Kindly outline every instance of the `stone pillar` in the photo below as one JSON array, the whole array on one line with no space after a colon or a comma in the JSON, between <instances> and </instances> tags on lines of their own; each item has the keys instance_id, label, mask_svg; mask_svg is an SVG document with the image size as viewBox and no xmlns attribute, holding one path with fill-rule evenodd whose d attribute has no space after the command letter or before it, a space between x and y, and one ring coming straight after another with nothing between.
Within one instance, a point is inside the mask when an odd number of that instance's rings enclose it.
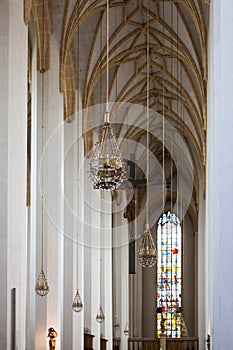
<instances>
[{"instance_id":1,"label":"stone pillar","mask_svg":"<svg viewBox=\"0 0 233 350\"><path fill-rule=\"evenodd\" d=\"M0 45L1 49L0 60L0 110L1 114L0 121L0 161L1 165L0 178L0 219L1 233L0 244L1 266L1 280L0 301L1 305L0 322L0 349L11 349L11 341L14 336L16 348L25 349L26 290L27 261L26 210L26 140L27 118L27 30L23 21L23 1L11 1L3 0L0 4ZM12 335L12 316L14 311L11 302L11 291L14 287L16 291L16 332Z\"/></svg>"},{"instance_id":2,"label":"stone pillar","mask_svg":"<svg viewBox=\"0 0 233 350\"><path fill-rule=\"evenodd\" d=\"M75 142L73 146L74 150L74 167L75 171L74 178L74 202L73 206L74 210L73 212L74 230L73 238L74 240L73 248L74 252L73 257L73 293L75 293L78 287L80 294L84 307L82 311L78 313L73 312L73 348L82 349L84 348L84 339L83 335L84 329L84 310L86 307L84 289L84 234L85 236L84 227L84 208L83 197L84 179L86 175L83 168L83 156L84 152L82 132L82 116L80 112L77 116L75 128L76 132Z\"/></svg>"},{"instance_id":3,"label":"stone pillar","mask_svg":"<svg viewBox=\"0 0 233 350\"><path fill-rule=\"evenodd\" d=\"M207 275L207 268L208 260L207 262L208 247L209 243L208 242L208 234L205 230L205 201L203 197L203 193L202 186L200 186L199 206L198 225L198 233L196 233L197 238L198 258L198 269L195 274L195 285L198 289L198 299L197 297L198 305L198 331L199 343L200 349L205 349L205 338L207 333L206 324L206 314L208 297L206 294L208 282Z\"/></svg>"},{"instance_id":4,"label":"stone pillar","mask_svg":"<svg viewBox=\"0 0 233 350\"><path fill-rule=\"evenodd\" d=\"M93 344L95 349L99 350L100 346L100 333L103 333L102 329L105 325L97 323L96 318L97 312L101 303L102 304L104 313L105 313L105 307L103 304L104 300L102 298L102 285L100 279L100 257L100 233L100 191L93 189L90 178L86 175L89 171L89 165L87 161L84 170L84 189L83 193L84 213L84 229L85 233L84 242L84 293L85 297L84 318L84 326L86 331L94 335Z\"/></svg>"},{"instance_id":5,"label":"stone pillar","mask_svg":"<svg viewBox=\"0 0 233 350\"><path fill-rule=\"evenodd\" d=\"M128 337L124 333L125 326L129 325L129 298L128 294L129 290L129 264L128 251L129 253L128 243L129 239L128 234L128 224L127 220L123 216L123 211L126 202L126 198L125 191L121 190L118 190L116 199L113 203L113 273L113 318L116 314L120 325L120 328L114 332L114 337L121 337L121 349L127 349Z\"/></svg>"},{"instance_id":6,"label":"stone pillar","mask_svg":"<svg viewBox=\"0 0 233 350\"><path fill-rule=\"evenodd\" d=\"M233 308L232 291L233 287L232 258L233 237L232 230L232 215L231 217L233 189L232 183L233 173L233 158L231 153L233 144L232 132L233 128L233 106L232 102L233 82L232 78L233 74L233 66L232 61L233 53L232 32L233 2L229 0L224 1L210 1L209 57L208 106L207 162L207 205L206 232L207 230L209 249L209 279L208 281L209 325L211 336L211 350L227 349L232 342L233 314Z\"/></svg>"},{"instance_id":7,"label":"stone pillar","mask_svg":"<svg viewBox=\"0 0 233 350\"><path fill-rule=\"evenodd\" d=\"M52 40L51 44L53 56L53 64L50 70L40 74L36 69L36 50L33 51L32 68L32 148L31 155L32 159L31 168L31 206L30 239L31 244L30 251L30 263L31 267L30 276L31 287L28 302L28 326L34 336L30 336L28 331L27 346L31 349L45 349L48 345L47 332L49 327L53 327L57 331L58 335L56 342L56 348L59 350L62 338L63 302L63 232L64 234L63 216L62 168L63 152L63 130L60 125L63 119L62 110L62 97L59 92L58 80L59 52L56 42ZM36 296L34 289L35 284L41 265L42 216L42 203L41 196L43 192L43 216L44 246L44 269L49 285L49 294L45 297ZM43 116L43 146L42 143L42 114ZM43 169L43 187L42 184L42 167Z\"/></svg>"},{"instance_id":8,"label":"stone pillar","mask_svg":"<svg viewBox=\"0 0 233 350\"><path fill-rule=\"evenodd\" d=\"M56 350L62 349L63 339L64 333L63 328L66 321L66 315L62 306L68 299L63 289L65 269L69 270L64 261L64 248L65 224L63 202L65 201L63 187L65 174L62 172L64 163L65 151L64 153L65 134L61 126L63 122L63 109L62 96L59 91L59 46L55 37L51 36L51 66L49 71L45 73L47 76L45 87L46 97L45 101L47 106L46 113L47 128L44 151L45 169L45 190L47 194L45 197L46 241L47 268L48 282L50 287L50 291L47 297L47 328L54 327L58 334L56 341Z\"/></svg>"}]
</instances>

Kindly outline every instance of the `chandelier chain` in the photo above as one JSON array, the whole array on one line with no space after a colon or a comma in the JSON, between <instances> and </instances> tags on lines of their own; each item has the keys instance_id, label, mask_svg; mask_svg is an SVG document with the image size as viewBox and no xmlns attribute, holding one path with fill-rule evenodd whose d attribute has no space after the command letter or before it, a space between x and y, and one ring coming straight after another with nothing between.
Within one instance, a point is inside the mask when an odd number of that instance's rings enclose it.
<instances>
[{"instance_id":1,"label":"chandelier chain","mask_svg":"<svg viewBox=\"0 0 233 350\"><path fill-rule=\"evenodd\" d=\"M107 0L106 3L106 108L105 117L105 121L109 123L109 0Z\"/></svg>"},{"instance_id":2,"label":"chandelier chain","mask_svg":"<svg viewBox=\"0 0 233 350\"><path fill-rule=\"evenodd\" d=\"M147 53L146 57L147 61L146 70L147 68L146 79L146 88L147 92L146 101L146 153L147 151L146 158L146 178L147 182L146 201L146 227L149 228L149 97L150 79L149 74L150 74L149 70L150 64L149 60L150 58L150 54L149 39L150 41L149 34L149 20L148 5L147 8L147 30L146 28L147 36L146 34L147 42Z\"/></svg>"}]
</instances>

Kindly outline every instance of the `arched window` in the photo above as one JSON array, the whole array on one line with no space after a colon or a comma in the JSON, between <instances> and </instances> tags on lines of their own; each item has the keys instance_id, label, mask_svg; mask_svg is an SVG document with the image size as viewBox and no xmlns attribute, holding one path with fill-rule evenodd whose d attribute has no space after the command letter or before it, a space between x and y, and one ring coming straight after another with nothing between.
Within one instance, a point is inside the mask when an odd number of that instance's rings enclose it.
<instances>
[{"instance_id":1,"label":"arched window","mask_svg":"<svg viewBox=\"0 0 233 350\"><path fill-rule=\"evenodd\" d=\"M180 221L178 217L175 214L168 212L159 219L157 231L157 249L158 253L157 268L157 336L160 337L161 329L163 329L167 337L173 338L177 338L181 337L182 325L181 315L182 295L181 296L182 288L182 235Z\"/></svg>"}]
</instances>

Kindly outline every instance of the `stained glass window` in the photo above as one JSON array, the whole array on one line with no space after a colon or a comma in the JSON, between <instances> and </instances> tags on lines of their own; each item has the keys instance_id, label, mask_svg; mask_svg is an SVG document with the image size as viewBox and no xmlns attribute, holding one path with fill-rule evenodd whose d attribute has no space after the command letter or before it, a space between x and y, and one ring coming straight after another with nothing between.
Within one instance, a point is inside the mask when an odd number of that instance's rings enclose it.
<instances>
[{"instance_id":1,"label":"stained glass window","mask_svg":"<svg viewBox=\"0 0 233 350\"><path fill-rule=\"evenodd\" d=\"M168 338L177 338L181 337L181 314L182 294L181 296L182 288L182 235L180 221L178 217L175 214L168 212L159 219L157 231L157 250L158 254L157 267L157 336L160 337L162 327Z\"/></svg>"}]
</instances>

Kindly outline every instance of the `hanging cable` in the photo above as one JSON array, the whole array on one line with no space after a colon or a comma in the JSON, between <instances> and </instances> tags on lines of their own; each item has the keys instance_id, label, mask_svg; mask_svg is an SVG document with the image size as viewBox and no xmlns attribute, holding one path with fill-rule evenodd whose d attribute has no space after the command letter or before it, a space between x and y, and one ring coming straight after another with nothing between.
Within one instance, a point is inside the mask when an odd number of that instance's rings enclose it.
<instances>
[{"instance_id":1,"label":"hanging cable","mask_svg":"<svg viewBox=\"0 0 233 350\"><path fill-rule=\"evenodd\" d=\"M147 14L146 37L146 175L147 181L146 196L146 221L145 230L141 237L141 245L140 245L137 253L139 264L143 267L151 267L156 263L156 259L157 255L154 241L149 228L149 146L150 148L149 141L149 66L150 57L149 36L149 6L147 3Z\"/></svg>"},{"instance_id":2,"label":"hanging cable","mask_svg":"<svg viewBox=\"0 0 233 350\"><path fill-rule=\"evenodd\" d=\"M104 123L101 128L101 131L99 137L99 141L97 142L92 155L90 166L90 175L93 182L93 189L109 190L113 190L119 187L122 183L124 179L126 174L124 160L122 156L119 148L112 128L110 124L109 117L109 0L107 0L106 5L106 107L104 115Z\"/></svg>"},{"instance_id":3,"label":"hanging cable","mask_svg":"<svg viewBox=\"0 0 233 350\"><path fill-rule=\"evenodd\" d=\"M149 59L150 61L149 34L149 20L148 7L147 10L147 26L146 30L147 34L146 36L147 40L146 47L146 58L147 62L146 67L146 147L147 151L146 158L146 177L147 181L146 202L146 229L150 230L149 229L149 146L150 148L149 141L149 95L150 81L149 72L150 64Z\"/></svg>"},{"instance_id":4,"label":"hanging cable","mask_svg":"<svg viewBox=\"0 0 233 350\"><path fill-rule=\"evenodd\" d=\"M106 105L105 118L105 122L109 123L109 0L107 0L106 7Z\"/></svg>"},{"instance_id":5,"label":"hanging cable","mask_svg":"<svg viewBox=\"0 0 233 350\"><path fill-rule=\"evenodd\" d=\"M47 281L44 271L44 166L43 162L44 142L44 84L45 62L45 53L44 49L45 41L45 15L44 0L43 5L42 11L43 17L43 24L42 31L43 29L42 38L42 67L39 72L42 74L41 85L42 83L41 92L42 107L41 110L41 268L36 281L35 290L36 294L42 297L47 295L49 291L49 287Z\"/></svg>"}]
</instances>

